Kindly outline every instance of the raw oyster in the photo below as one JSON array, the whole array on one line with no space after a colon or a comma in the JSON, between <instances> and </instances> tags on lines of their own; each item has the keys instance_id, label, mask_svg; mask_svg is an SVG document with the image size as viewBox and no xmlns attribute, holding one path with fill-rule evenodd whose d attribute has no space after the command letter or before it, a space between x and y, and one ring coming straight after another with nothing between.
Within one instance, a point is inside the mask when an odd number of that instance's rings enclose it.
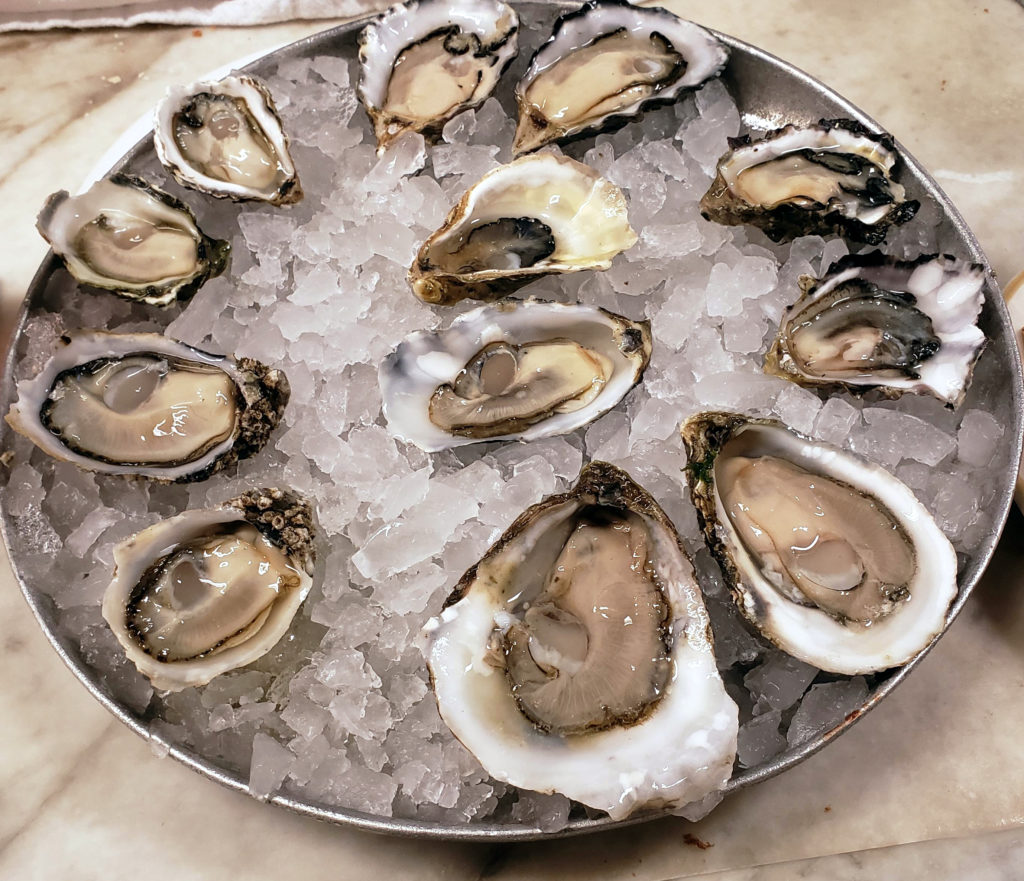
<instances>
[{"instance_id":1,"label":"raw oyster","mask_svg":"<svg viewBox=\"0 0 1024 881\"><path fill-rule=\"evenodd\" d=\"M192 295L207 279L221 273L226 266L229 243L209 238L198 228L192 210L171 195L134 176L117 174L98 182L82 195L70 196L65 190L51 195L38 216L37 228L78 282L111 291L129 299L162 306Z\"/></svg>"},{"instance_id":2,"label":"raw oyster","mask_svg":"<svg viewBox=\"0 0 1024 881\"><path fill-rule=\"evenodd\" d=\"M278 489L260 489L243 494L218 508L188 511L153 525L114 547L115 574L103 597L102 614L129 658L158 690L173 691L205 684L221 673L251 663L268 652L287 631L296 612L312 586L315 532L311 505L294 493Z\"/></svg>"},{"instance_id":3,"label":"raw oyster","mask_svg":"<svg viewBox=\"0 0 1024 881\"><path fill-rule=\"evenodd\" d=\"M115 335L101 331L82 331L62 338L61 346L37 376L18 385L19 395L6 417L9 424L49 455L91 471L148 477L164 481L197 481L260 450L279 421L290 395L285 374L248 358L234 359L210 354L155 333Z\"/></svg>"},{"instance_id":4,"label":"raw oyster","mask_svg":"<svg viewBox=\"0 0 1024 881\"><path fill-rule=\"evenodd\" d=\"M440 714L453 732L495 778L529 790L560 793L619 819L644 810L678 810L722 788L730 776L737 746L737 707L727 695L716 667L709 621L693 572L672 524L653 498L624 472L604 462L586 465L576 486L567 494L550 497L526 510L457 585L440 615L426 624L427 659Z\"/></svg>"},{"instance_id":5,"label":"raw oyster","mask_svg":"<svg viewBox=\"0 0 1024 881\"><path fill-rule=\"evenodd\" d=\"M588 423L615 406L640 379L650 358L652 343L649 322L634 322L599 308L585 305L508 300L459 315L447 330L438 333L421 331L408 336L382 364L379 373L385 414L392 434L429 452L485 440L526 440L566 433Z\"/></svg>"},{"instance_id":6,"label":"raw oyster","mask_svg":"<svg viewBox=\"0 0 1024 881\"><path fill-rule=\"evenodd\" d=\"M764 230L771 239L779 241L810 233L826 234L832 232L854 240L876 245L883 241L890 226L905 223L917 213L919 202L907 199L904 187L896 181L902 162L892 138L886 134L874 134L852 119L821 120L818 126L800 127L792 125L769 133L755 143L747 136L729 140L731 150L719 160L717 176L700 202L703 217L727 225L751 224Z\"/></svg>"},{"instance_id":7,"label":"raw oyster","mask_svg":"<svg viewBox=\"0 0 1024 881\"><path fill-rule=\"evenodd\" d=\"M636 244L637 236L629 224L625 198L619 189L588 166L566 157L547 153L523 157L488 173L464 194L448 215L443 225L424 242L409 272L409 278L416 296L427 302L449 305L464 298L493 299L545 274L609 268L613 257Z\"/></svg>"},{"instance_id":8,"label":"raw oyster","mask_svg":"<svg viewBox=\"0 0 1024 881\"><path fill-rule=\"evenodd\" d=\"M288 141L269 90L262 82L250 76L230 76L216 82L200 82L188 86L171 88L155 113L154 143L159 159L180 184L214 196L242 200L256 200L278 205L298 202L303 196L296 169L289 153Z\"/></svg>"},{"instance_id":9,"label":"raw oyster","mask_svg":"<svg viewBox=\"0 0 1024 881\"><path fill-rule=\"evenodd\" d=\"M593 0L557 20L552 37L538 49L516 90L519 117L513 150L516 155L537 149L547 143L569 139L619 125L653 105L675 100L684 89L695 89L723 70L728 58L728 49L708 31L661 8L641 8L620 0Z\"/></svg>"},{"instance_id":10,"label":"raw oyster","mask_svg":"<svg viewBox=\"0 0 1024 881\"><path fill-rule=\"evenodd\" d=\"M437 138L446 122L460 112L480 105L491 93L502 73L518 52L518 16L512 8L499 0L412 0L392 6L362 31L359 38L360 78L358 94L373 123L379 153L406 131L421 132L429 138Z\"/></svg>"},{"instance_id":11,"label":"raw oyster","mask_svg":"<svg viewBox=\"0 0 1024 881\"><path fill-rule=\"evenodd\" d=\"M822 279L800 277L801 298L784 313L776 340L766 356L765 371L807 386L837 384L865 391L876 387L892 398L906 392L931 393L953 407L961 401L986 338L977 324L984 299L985 271L981 265L967 263L949 256L925 255L913 261L898 261L875 251L865 255L849 255L830 267Z\"/></svg>"},{"instance_id":12,"label":"raw oyster","mask_svg":"<svg viewBox=\"0 0 1024 881\"><path fill-rule=\"evenodd\" d=\"M732 413L703 413L686 420L681 430L687 452L690 492L703 527L707 544L721 566L741 613L767 638L788 653L823 670L849 675L878 671L907 663L926 648L945 626L947 612L957 593L957 561L953 548L926 509L905 485L881 468L830 445L804 438L776 421L751 419Z\"/></svg>"}]
</instances>

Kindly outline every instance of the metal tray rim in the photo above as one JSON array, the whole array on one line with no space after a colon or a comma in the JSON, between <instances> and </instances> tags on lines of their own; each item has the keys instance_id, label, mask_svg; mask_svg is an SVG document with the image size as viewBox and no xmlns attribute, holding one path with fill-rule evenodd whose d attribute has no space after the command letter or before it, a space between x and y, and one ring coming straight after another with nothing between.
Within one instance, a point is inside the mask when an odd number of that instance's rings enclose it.
<instances>
[{"instance_id":1,"label":"metal tray rim","mask_svg":"<svg viewBox=\"0 0 1024 881\"><path fill-rule=\"evenodd\" d=\"M639 815L615 822L607 818L574 820L557 832L546 832L536 827L489 823L447 826L425 821L371 815L354 810L330 807L277 794L266 800L271 804L318 820L390 835L458 841L524 841L567 837L594 831L615 829L667 816L663 813ZM233 790L248 794L248 781L188 749L170 743L148 728L144 720L106 692L91 671L56 631L47 606L48 598L34 594L11 557L11 565L16 581L46 637L65 664L100 703L131 730L150 743L155 753L167 754L202 775ZM784 755L733 777L723 791L726 796L769 778L805 760L851 726L899 685L933 648L936 641L883 682L862 708L854 712L839 726ZM1007 310L984 253L958 211L930 174L899 144L906 165L918 177L958 233L974 261L986 266L992 299L989 303L1004 333L1011 325ZM734 52L744 54L801 83L873 131L883 130L872 118L823 83L788 62L730 35L711 31ZM946 629L957 617L988 564L1009 514L1015 480L1011 478L992 503L996 514L994 528L962 575L959 593L947 617ZM4 409L13 401L16 342L21 336L28 316L30 297L61 263L50 251L34 276L16 320L3 368ZM301 53L355 32L377 16L371 15L319 32L279 48L240 68L252 72L270 56ZM1014 344L1010 361L1014 418L1010 439L1019 461L1024 443L1024 382L1019 354ZM6 485L0 488L0 534L9 550L12 526L5 502ZM150 144L147 135L122 157L115 170ZM574 9L575 3L558 2L562 10ZM5 423L0 428L0 438L11 431Z\"/></svg>"}]
</instances>

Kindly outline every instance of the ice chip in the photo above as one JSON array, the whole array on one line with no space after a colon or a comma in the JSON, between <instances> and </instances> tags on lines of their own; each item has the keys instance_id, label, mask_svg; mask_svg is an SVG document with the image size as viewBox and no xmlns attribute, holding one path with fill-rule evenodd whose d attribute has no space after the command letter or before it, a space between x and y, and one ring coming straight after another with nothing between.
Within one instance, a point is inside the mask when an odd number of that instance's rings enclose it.
<instances>
[{"instance_id":1,"label":"ice chip","mask_svg":"<svg viewBox=\"0 0 1024 881\"><path fill-rule=\"evenodd\" d=\"M260 801L265 800L280 787L293 763L295 758L288 749L267 734L257 733L254 739L249 779L249 793Z\"/></svg>"},{"instance_id":2,"label":"ice chip","mask_svg":"<svg viewBox=\"0 0 1024 881\"><path fill-rule=\"evenodd\" d=\"M819 684L811 687L793 717L787 735L789 746L795 747L840 725L848 715L859 709L867 699L868 690L864 676L856 676L851 679Z\"/></svg>"}]
</instances>

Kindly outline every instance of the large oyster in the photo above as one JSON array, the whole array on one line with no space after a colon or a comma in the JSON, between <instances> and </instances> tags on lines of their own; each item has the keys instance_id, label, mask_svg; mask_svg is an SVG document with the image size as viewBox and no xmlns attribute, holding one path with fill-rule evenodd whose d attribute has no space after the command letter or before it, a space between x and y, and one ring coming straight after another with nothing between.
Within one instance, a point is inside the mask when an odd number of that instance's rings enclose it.
<instances>
[{"instance_id":1,"label":"large oyster","mask_svg":"<svg viewBox=\"0 0 1024 881\"><path fill-rule=\"evenodd\" d=\"M265 654L281 639L311 587L314 558L314 526L311 506L300 497L279 489L261 489L245 493L217 508L188 511L157 523L114 548L115 574L103 597L102 614L130 660L159 690L174 691L205 684L221 673L248 664Z\"/></svg>"},{"instance_id":2,"label":"large oyster","mask_svg":"<svg viewBox=\"0 0 1024 881\"><path fill-rule=\"evenodd\" d=\"M380 152L406 131L422 132L432 138L440 134L444 123L460 112L480 105L491 93L505 68L517 54L518 17L512 8L499 0L412 0L392 6L363 30L359 38L360 78L358 94L372 121Z\"/></svg>"},{"instance_id":3,"label":"large oyster","mask_svg":"<svg viewBox=\"0 0 1024 881\"><path fill-rule=\"evenodd\" d=\"M10 425L48 454L88 470L114 474L136 475L167 481L196 481L260 450L279 421L290 394L285 374L250 358L233 359L210 354L157 334L114 334L101 331L81 331L61 339L60 347L37 376L18 385L19 395L6 417Z\"/></svg>"},{"instance_id":4,"label":"large oyster","mask_svg":"<svg viewBox=\"0 0 1024 881\"><path fill-rule=\"evenodd\" d=\"M728 58L727 48L708 31L661 8L640 8L622 0L591 0L576 11L563 15L556 23L552 37L538 49L516 89L519 116L513 149L515 154L532 151L550 142L570 139L620 124L653 104L675 100L685 89L694 89L722 71Z\"/></svg>"},{"instance_id":5,"label":"large oyster","mask_svg":"<svg viewBox=\"0 0 1024 881\"><path fill-rule=\"evenodd\" d=\"M466 192L449 213L443 225L424 242L408 274L415 294L428 303L451 304L464 298L493 299L545 274L609 268L615 255L633 246L638 238L628 222L626 202L621 190L587 166L566 157L546 153L521 158L491 171Z\"/></svg>"},{"instance_id":6,"label":"large oyster","mask_svg":"<svg viewBox=\"0 0 1024 881\"><path fill-rule=\"evenodd\" d=\"M804 438L777 422L750 419L731 413L704 413L688 419L681 428L689 462L690 492L703 526L706 541L722 568L741 612L764 636L790 654L821 669L842 674L868 673L904 664L925 649L945 626L947 612L957 592L957 559L952 547L928 512L907 487L884 470L830 445Z\"/></svg>"},{"instance_id":7,"label":"large oyster","mask_svg":"<svg viewBox=\"0 0 1024 881\"><path fill-rule=\"evenodd\" d=\"M950 256L927 255L913 261L899 261L875 252L865 255L849 255L830 267L822 280L803 275L800 280L802 295L784 314L776 340L765 358L765 371L807 386L841 385L862 390L879 388L892 398L906 392L931 393L953 407L963 399L975 363L985 345L985 336L977 324L984 298L985 273L982 265L965 263Z\"/></svg>"},{"instance_id":8,"label":"large oyster","mask_svg":"<svg viewBox=\"0 0 1024 881\"><path fill-rule=\"evenodd\" d=\"M619 819L643 810L678 810L722 788L730 776L736 749L737 707L726 693L716 668L709 621L692 569L670 521L651 496L616 467L595 461L584 468L577 484L568 494L551 497L526 510L457 585L441 614L426 625L428 663L441 717L493 777L527 789L560 793Z\"/></svg>"},{"instance_id":9,"label":"large oyster","mask_svg":"<svg viewBox=\"0 0 1024 881\"><path fill-rule=\"evenodd\" d=\"M792 125L769 133L756 142L745 136L730 140L731 150L719 160L717 176L700 202L702 214L708 219L727 225L753 224L776 242L809 233L827 234L833 232L853 240L876 244L883 241L890 226L905 223L917 213L919 202L907 199L904 187L896 181L902 162L891 135L871 133L857 121L845 119L821 120L818 126L799 127Z\"/></svg>"},{"instance_id":10,"label":"large oyster","mask_svg":"<svg viewBox=\"0 0 1024 881\"><path fill-rule=\"evenodd\" d=\"M385 413L393 434L430 452L485 440L528 440L570 432L612 409L640 379L650 358L652 341L648 322L634 322L599 308L585 305L508 300L462 314L443 332L417 332L406 338L381 366L379 374Z\"/></svg>"},{"instance_id":11,"label":"large oyster","mask_svg":"<svg viewBox=\"0 0 1024 881\"><path fill-rule=\"evenodd\" d=\"M208 279L224 271L230 246L224 241L211 239L200 230L190 209L171 195L134 176L116 174L93 185L87 192L72 197L65 190L51 195L38 216L37 228L72 274L81 283L113 291L126 298L162 306L192 294Z\"/></svg>"},{"instance_id":12,"label":"large oyster","mask_svg":"<svg viewBox=\"0 0 1024 881\"><path fill-rule=\"evenodd\" d=\"M216 82L200 82L188 86L171 88L155 112L154 143L158 157L180 184L214 196L242 200L258 200L277 205L298 202L302 197L302 191L283 128L271 95L265 84L250 76L230 76Z\"/></svg>"}]
</instances>

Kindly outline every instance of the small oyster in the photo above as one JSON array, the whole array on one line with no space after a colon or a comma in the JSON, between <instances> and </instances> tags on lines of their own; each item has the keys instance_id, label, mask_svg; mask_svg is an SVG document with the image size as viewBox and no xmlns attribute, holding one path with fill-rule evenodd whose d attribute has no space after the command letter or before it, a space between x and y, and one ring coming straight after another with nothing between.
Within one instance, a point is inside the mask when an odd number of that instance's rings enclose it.
<instances>
[{"instance_id":1,"label":"small oyster","mask_svg":"<svg viewBox=\"0 0 1024 881\"><path fill-rule=\"evenodd\" d=\"M550 142L567 140L621 124L654 104L674 101L685 89L695 89L722 71L728 59L728 49L708 31L661 8L642 8L620 0L589 0L580 9L558 18L552 37L538 49L516 89L519 118L513 149L516 155L534 150Z\"/></svg>"},{"instance_id":2,"label":"small oyster","mask_svg":"<svg viewBox=\"0 0 1024 881\"><path fill-rule=\"evenodd\" d=\"M977 324L984 299L985 273L982 265L965 263L950 256L925 255L913 261L899 261L873 251L865 255L849 255L830 267L823 278L800 277L801 297L784 313L776 340L766 356L765 371L807 386L842 386L861 391L878 388L892 398L905 392L930 393L954 407L963 399L974 366L987 340Z\"/></svg>"},{"instance_id":3,"label":"small oyster","mask_svg":"<svg viewBox=\"0 0 1024 881\"><path fill-rule=\"evenodd\" d=\"M771 239L779 241L810 233L827 234L832 232L854 240L876 245L883 241L890 226L905 223L916 214L920 202L906 199L905 188L895 180L902 163L891 135L870 133L862 124L849 119L821 120L818 126L800 127L792 125L769 133L756 143L747 136L730 140L731 149L718 163L718 174L700 203L703 217L727 225L751 224L764 230Z\"/></svg>"},{"instance_id":4,"label":"small oyster","mask_svg":"<svg viewBox=\"0 0 1024 881\"><path fill-rule=\"evenodd\" d=\"M421 132L429 138L437 138L446 122L460 112L480 105L490 95L502 73L518 52L518 18L513 8L499 0L412 0L392 6L362 31L359 38L360 78L358 94L373 123L379 153L406 131Z\"/></svg>"},{"instance_id":5,"label":"small oyster","mask_svg":"<svg viewBox=\"0 0 1024 881\"><path fill-rule=\"evenodd\" d=\"M147 477L164 481L197 481L260 450L279 421L289 397L289 387L284 374L247 357L237 360L210 354L157 334L115 334L98 331L81 331L61 339L61 346L36 377L18 385L19 395L6 417L9 424L49 455L91 471Z\"/></svg>"},{"instance_id":6,"label":"small oyster","mask_svg":"<svg viewBox=\"0 0 1024 881\"><path fill-rule=\"evenodd\" d=\"M155 524L114 547L115 574L103 597L102 614L129 658L158 690L172 691L205 684L219 674L250 663L267 653L282 638L312 585L315 534L311 506L302 498L281 489L262 489L245 493L215 509L191 510Z\"/></svg>"},{"instance_id":7,"label":"small oyster","mask_svg":"<svg viewBox=\"0 0 1024 881\"><path fill-rule=\"evenodd\" d=\"M547 153L523 157L489 172L468 190L449 213L443 225L424 242L408 274L415 295L426 302L449 305L464 298L494 299L545 274L609 268L615 255L635 245L637 237L628 220L625 198L620 190L588 166L566 157Z\"/></svg>"},{"instance_id":8,"label":"small oyster","mask_svg":"<svg viewBox=\"0 0 1024 881\"><path fill-rule=\"evenodd\" d=\"M671 522L651 496L622 471L606 463L592 462L583 469L576 487L564 495L552 496L526 510L458 583L440 615L426 624L427 660L440 714L452 731L494 778L526 789L561 794L620 819L647 809L680 809L722 788L730 777L736 749L738 709L725 690L715 664L709 620L693 572Z\"/></svg>"},{"instance_id":9,"label":"small oyster","mask_svg":"<svg viewBox=\"0 0 1024 881\"><path fill-rule=\"evenodd\" d=\"M191 295L209 278L220 274L226 266L229 243L209 238L198 228L192 211L182 202L138 177L116 174L93 185L86 193L71 197L65 190L51 195L38 216L37 228L78 282L114 292L126 298L162 306Z\"/></svg>"},{"instance_id":10,"label":"small oyster","mask_svg":"<svg viewBox=\"0 0 1024 881\"><path fill-rule=\"evenodd\" d=\"M216 82L200 82L188 86L171 88L155 112L154 143L159 159L180 184L214 196L242 200L259 200L278 205L298 202L303 196L298 176L289 152L288 141L269 91L265 84L250 76L230 76Z\"/></svg>"},{"instance_id":11,"label":"small oyster","mask_svg":"<svg viewBox=\"0 0 1024 881\"><path fill-rule=\"evenodd\" d=\"M652 344L649 323L629 320L599 308L585 305L508 300L459 315L443 332L417 332L406 338L381 366L379 374L385 414L393 434L430 452L486 440L528 440L566 433L592 421L616 405L640 379L650 358Z\"/></svg>"},{"instance_id":12,"label":"small oyster","mask_svg":"<svg viewBox=\"0 0 1024 881\"><path fill-rule=\"evenodd\" d=\"M709 548L721 566L741 613L768 639L793 656L826 671L850 675L883 670L906 663L925 649L945 626L947 612L957 593L957 560L953 548L926 509L905 485L881 468L830 445L802 437L780 423L728 413L703 413L686 420L681 433L687 452L690 490Z\"/></svg>"}]
</instances>

